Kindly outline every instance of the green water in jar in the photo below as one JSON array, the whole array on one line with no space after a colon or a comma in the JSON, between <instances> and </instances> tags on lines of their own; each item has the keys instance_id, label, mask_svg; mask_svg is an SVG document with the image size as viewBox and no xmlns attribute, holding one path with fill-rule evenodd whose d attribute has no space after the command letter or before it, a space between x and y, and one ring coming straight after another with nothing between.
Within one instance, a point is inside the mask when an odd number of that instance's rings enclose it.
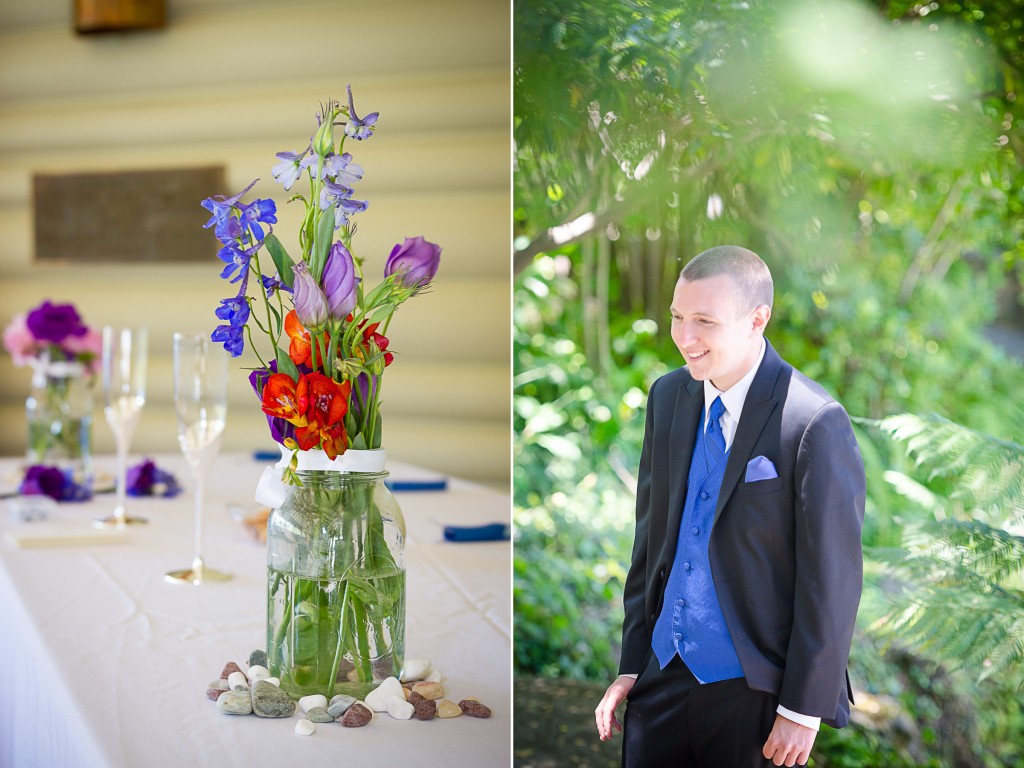
<instances>
[{"instance_id":1,"label":"green water in jar","mask_svg":"<svg viewBox=\"0 0 1024 768\"><path fill-rule=\"evenodd\" d=\"M355 576L343 579L309 579L268 568L267 611L267 654L271 674L280 678L282 689L294 698L319 693L329 698L336 693L347 693L361 698L380 681L391 676L400 677L404 661L405 595L405 570L373 577Z\"/></svg>"}]
</instances>

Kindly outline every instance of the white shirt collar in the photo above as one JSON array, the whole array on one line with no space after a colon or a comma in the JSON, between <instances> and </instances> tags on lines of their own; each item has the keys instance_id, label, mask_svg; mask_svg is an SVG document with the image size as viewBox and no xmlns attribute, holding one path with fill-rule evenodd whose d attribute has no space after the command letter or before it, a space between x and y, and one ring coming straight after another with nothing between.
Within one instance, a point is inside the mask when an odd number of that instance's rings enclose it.
<instances>
[{"instance_id":1,"label":"white shirt collar","mask_svg":"<svg viewBox=\"0 0 1024 768\"><path fill-rule=\"evenodd\" d=\"M724 391L717 389L709 379L703 381L705 402L704 425L706 430L708 414L711 405L717 397L721 397L722 402L726 409L721 419L722 430L727 450L731 445L750 386L763 360L766 349L766 342L762 336L760 349L757 359L745 375L736 384Z\"/></svg>"}]
</instances>

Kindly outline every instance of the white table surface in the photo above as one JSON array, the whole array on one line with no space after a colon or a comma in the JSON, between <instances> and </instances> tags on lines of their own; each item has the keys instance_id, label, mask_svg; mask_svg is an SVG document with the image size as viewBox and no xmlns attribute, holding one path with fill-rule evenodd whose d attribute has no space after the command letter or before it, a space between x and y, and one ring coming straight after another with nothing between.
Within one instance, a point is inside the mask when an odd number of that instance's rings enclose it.
<instances>
[{"instance_id":1,"label":"white table surface","mask_svg":"<svg viewBox=\"0 0 1024 768\"><path fill-rule=\"evenodd\" d=\"M396 492L407 523L407 658L429 658L442 673L450 700L474 696L493 709L493 717L398 721L381 712L365 728L351 729L329 722L308 738L293 733L301 711L286 720L222 715L204 691L229 660L244 667L251 650L265 647L265 549L228 516L227 506L236 502L257 509L251 495L264 464L242 455L220 456L213 469L208 487L204 554L208 566L233 572L232 581L198 587L164 583L164 572L190 565L193 554L192 482L181 456L163 455L153 458L177 477L186 490L174 499L129 497L129 513L149 518L149 525L129 527L126 542L18 549L6 538L7 531L60 525L89 527L92 519L112 511L113 494L103 494L86 503L60 505L46 522L16 523L0 500L0 659L6 672L0 678L0 765L4 768L134 766L276 766L357 765L418 767L505 766L511 765L511 553L509 541L453 544L443 540L442 526L509 522L509 496L469 483L449 479L448 491ZM9 478L19 464L17 459L0 459L0 478ZM415 470L389 460L393 480ZM113 475L113 460L101 456L97 469Z\"/></svg>"}]
</instances>

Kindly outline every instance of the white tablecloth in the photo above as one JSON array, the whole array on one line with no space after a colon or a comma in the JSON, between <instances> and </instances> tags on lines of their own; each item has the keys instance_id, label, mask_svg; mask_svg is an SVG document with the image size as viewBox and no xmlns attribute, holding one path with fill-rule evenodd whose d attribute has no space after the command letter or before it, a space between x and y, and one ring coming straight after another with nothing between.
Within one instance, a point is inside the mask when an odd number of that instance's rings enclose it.
<instances>
[{"instance_id":1,"label":"white tablecloth","mask_svg":"<svg viewBox=\"0 0 1024 768\"><path fill-rule=\"evenodd\" d=\"M250 539L225 511L230 503L255 506L251 494L264 465L240 454L219 457L211 474L207 501L205 556L207 566L233 572L232 581L199 587L172 585L162 580L165 571L190 566L193 554L192 482L180 456L157 456L157 465L171 470L186 488L176 499L129 498L129 513L148 517L150 524L127 528L127 542L18 549L3 534L27 526L81 525L112 511L113 494L103 494L84 504L61 504L47 522L16 523L0 501L0 664L0 765L5 768L123 766L226 766L365 765L388 766L508 766L511 762L511 555L509 542L451 543L443 541L442 526L509 522L509 497L473 484L450 480L448 491L396 492L407 522L407 658L429 658L443 674L450 700L474 696L492 708L494 717L399 721L381 713L365 728L351 729L329 722L307 738L293 733L300 714L281 720L219 714L204 692L229 660L244 666L251 650L265 646L265 549ZM9 477L18 462L0 459L0 477ZM393 480L411 470L389 461ZM100 460L98 469L113 474L112 461Z\"/></svg>"}]
</instances>

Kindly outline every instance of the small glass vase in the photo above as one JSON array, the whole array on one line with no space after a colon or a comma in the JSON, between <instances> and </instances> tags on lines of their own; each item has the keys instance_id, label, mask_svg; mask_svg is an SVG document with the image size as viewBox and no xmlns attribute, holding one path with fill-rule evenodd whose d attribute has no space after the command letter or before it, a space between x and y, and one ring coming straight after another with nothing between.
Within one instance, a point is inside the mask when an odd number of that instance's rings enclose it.
<instances>
[{"instance_id":1,"label":"small glass vase","mask_svg":"<svg viewBox=\"0 0 1024 768\"><path fill-rule=\"evenodd\" d=\"M78 485L91 488L93 476L92 435L92 381L83 365L75 362L51 361L46 356L35 363L30 393L26 400L26 416L28 428L28 444L25 461L30 465L56 466L69 475Z\"/></svg>"},{"instance_id":2,"label":"small glass vase","mask_svg":"<svg viewBox=\"0 0 1024 768\"><path fill-rule=\"evenodd\" d=\"M404 662L405 608L405 525L401 510L384 481L388 472L345 472L333 470L298 471L301 486L288 485L283 502L274 509L268 521L267 652L271 674L280 678L280 687L294 698L312 694L331 696L342 691L361 698L387 676L400 676Z\"/></svg>"}]
</instances>

